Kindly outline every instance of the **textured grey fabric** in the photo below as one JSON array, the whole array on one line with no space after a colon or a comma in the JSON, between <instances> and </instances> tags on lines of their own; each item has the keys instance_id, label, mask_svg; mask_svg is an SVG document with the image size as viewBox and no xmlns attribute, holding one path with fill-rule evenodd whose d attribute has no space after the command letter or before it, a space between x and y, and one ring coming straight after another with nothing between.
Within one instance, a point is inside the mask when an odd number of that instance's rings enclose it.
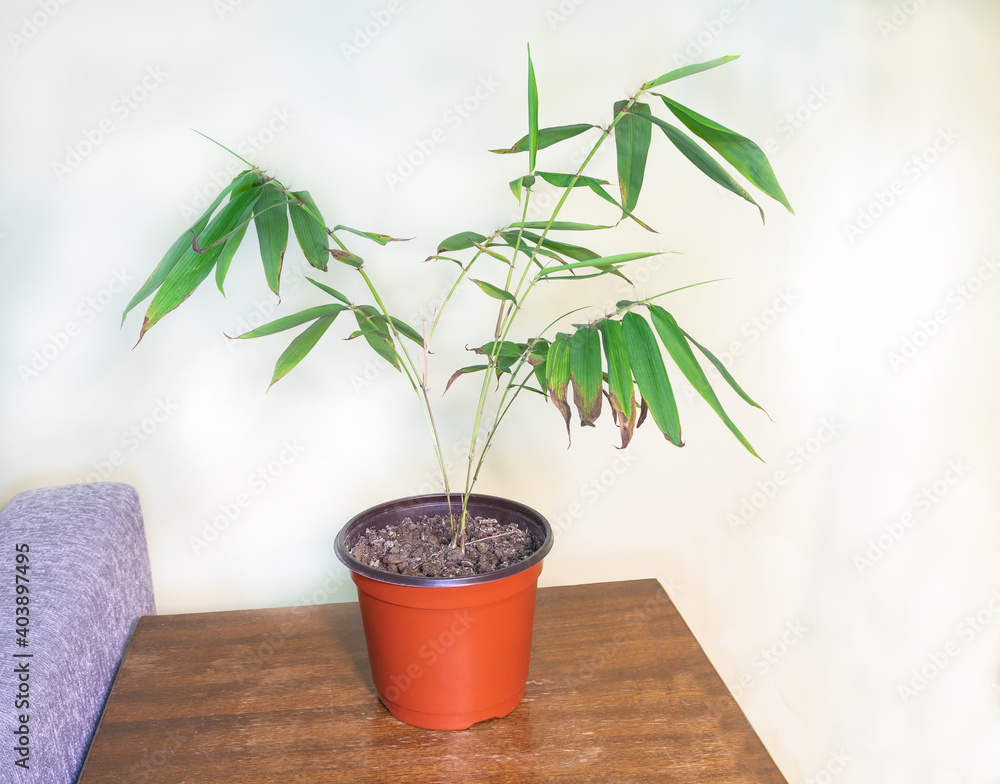
<instances>
[{"instance_id":1,"label":"textured grey fabric","mask_svg":"<svg viewBox=\"0 0 1000 784\"><path fill-rule=\"evenodd\" d=\"M75 781L129 636L138 616L155 613L149 559L139 500L133 487L118 483L96 483L37 489L16 495L0 513L0 781L36 784L70 784ZM26 592L18 605L16 546L28 545ZM24 596L28 597L29 622L26 647L19 644L17 607L24 608ZM16 764L23 725L27 725L30 755L27 770Z\"/></svg>"}]
</instances>

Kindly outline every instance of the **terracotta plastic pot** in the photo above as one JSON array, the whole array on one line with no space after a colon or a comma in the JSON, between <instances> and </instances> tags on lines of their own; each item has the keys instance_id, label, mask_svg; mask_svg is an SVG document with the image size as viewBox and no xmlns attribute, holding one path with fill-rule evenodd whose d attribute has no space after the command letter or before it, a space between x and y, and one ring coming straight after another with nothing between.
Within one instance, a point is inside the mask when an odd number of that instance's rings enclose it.
<instances>
[{"instance_id":1,"label":"terracotta plastic pot","mask_svg":"<svg viewBox=\"0 0 1000 784\"><path fill-rule=\"evenodd\" d=\"M397 719L422 728L449 730L466 729L478 721L508 715L523 698L529 663L537 582L543 559L552 546L552 530L546 519L530 508L510 500L480 495L470 496L469 515L495 518L504 523L514 523L531 533L542 546L525 561L490 574L471 577L434 579L393 574L377 570L353 558L349 553L359 536L368 528L379 529L406 516L447 514L448 508L445 494L400 499L376 506L354 517L340 532L335 543L338 558L350 568L358 593L373 680L380 699ZM461 508L461 496L452 494L452 503Z\"/></svg>"}]
</instances>

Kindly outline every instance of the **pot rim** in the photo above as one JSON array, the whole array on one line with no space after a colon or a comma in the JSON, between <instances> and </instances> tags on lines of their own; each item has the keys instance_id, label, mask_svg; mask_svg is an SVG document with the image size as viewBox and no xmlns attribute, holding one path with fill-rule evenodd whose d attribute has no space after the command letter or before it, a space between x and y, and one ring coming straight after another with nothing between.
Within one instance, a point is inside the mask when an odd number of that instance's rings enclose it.
<instances>
[{"instance_id":1,"label":"pot rim","mask_svg":"<svg viewBox=\"0 0 1000 784\"><path fill-rule=\"evenodd\" d=\"M370 566L352 557L347 546L347 537L364 527L368 518L391 513L396 510L408 514L407 509L446 503L446 493L436 493L427 495L407 496L375 505L352 517L338 533L335 542L335 552L338 559L353 572L379 582L421 588L451 588L497 581L526 570L541 562L552 548L554 538L552 527L543 515L532 508L513 500L497 496L472 493L469 498L470 513L474 506L502 509L520 518L514 521L537 537L541 534L541 543L537 550L527 558L513 565L484 574L465 577L445 578L435 578L389 573ZM461 504L463 493L451 493L451 501ZM535 525L523 526L524 521L529 521Z\"/></svg>"}]
</instances>

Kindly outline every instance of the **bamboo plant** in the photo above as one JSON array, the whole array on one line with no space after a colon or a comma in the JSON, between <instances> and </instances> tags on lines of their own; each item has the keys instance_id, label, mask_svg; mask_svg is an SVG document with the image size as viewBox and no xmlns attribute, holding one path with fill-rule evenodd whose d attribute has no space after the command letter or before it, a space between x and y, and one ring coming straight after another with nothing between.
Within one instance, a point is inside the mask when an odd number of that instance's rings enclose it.
<instances>
[{"instance_id":1,"label":"bamboo plant","mask_svg":"<svg viewBox=\"0 0 1000 784\"><path fill-rule=\"evenodd\" d=\"M461 511L453 516L456 541L464 541L465 509L493 437L513 402L526 390L549 398L570 430L569 386L581 426L594 426L606 398L623 449L648 415L669 443L683 445L675 395L666 368L666 355L752 456L757 453L725 411L702 366L705 359L745 403L760 409L711 351L693 338L657 300L665 294L618 302L613 311L587 323L565 325L572 313L558 315L546 328L519 337L525 302L547 286L599 277L627 279L628 264L657 254L646 250L600 255L575 240L591 232L611 232L627 220L653 231L635 214L654 131L658 128L686 159L720 186L765 212L709 149L757 189L792 211L764 153L750 140L668 97L662 87L737 59L731 56L678 68L643 84L637 94L614 103L610 124L604 127L587 123L540 128L538 92L529 49L527 81L527 133L509 147L491 152L526 157L526 172L508 185L519 204L520 218L490 233L464 230L439 241L429 259L456 264L454 283L432 320L419 329L390 313L370 265L352 247L363 241L383 247L397 238L328 221L307 190L294 191L249 162L188 230L177 239L124 310L122 320L151 294L138 339L178 306L212 273L221 292L235 254L253 223L268 288L279 295L282 265L291 229L306 260L319 273L361 276L369 301L353 302L325 279L307 278L331 301L277 319L236 337L251 340L303 327L276 360L271 385L296 368L344 313L358 326L348 337L358 338L403 375L414 392L426 421L445 494L453 492L436 423L428 375L431 344L457 288L473 284L496 307L486 326L493 338L473 349L478 360L454 370L445 390L464 375L482 374L480 391L472 418ZM550 171L539 167L540 151L588 133L595 140L577 171ZM579 190L605 202L613 221L600 225L575 221L563 214L569 196ZM610 183L590 173L596 153L614 137L618 192L615 196ZM532 195L543 182L560 196L544 220L528 220ZM505 285L487 282L478 269L498 264ZM679 123L683 128L653 113L653 105Z\"/></svg>"}]
</instances>

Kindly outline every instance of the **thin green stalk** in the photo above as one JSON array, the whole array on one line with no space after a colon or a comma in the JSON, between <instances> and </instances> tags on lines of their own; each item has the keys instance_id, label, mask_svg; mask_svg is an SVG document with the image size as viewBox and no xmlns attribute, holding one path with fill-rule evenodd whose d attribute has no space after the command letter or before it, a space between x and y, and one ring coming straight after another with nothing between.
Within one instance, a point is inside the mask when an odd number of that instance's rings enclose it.
<instances>
[{"instance_id":1,"label":"thin green stalk","mask_svg":"<svg viewBox=\"0 0 1000 784\"><path fill-rule=\"evenodd\" d=\"M446 309L452 297L471 269L473 265L483 254L483 250L478 250L466 266L462 267L462 271L450 289L437 313L432 321L431 328L428 337L428 342L432 342L434 333L442 316ZM499 234L499 230L487 239L487 244L495 239Z\"/></svg>"},{"instance_id":2,"label":"thin green stalk","mask_svg":"<svg viewBox=\"0 0 1000 784\"><path fill-rule=\"evenodd\" d=\"M476 410L470 442L466 478L461 517L461 527L464 532L467 515L468 500L478 472L478 467L473 475L473 465L475 461L476 449L483 415L491 381L491 375L488 370L484 377ZM501 349L500 333L504 320L504 311L508 304L501 300L498 310L497 323L494 333L493 350L489 358L491 366L495 365ZM509 290L515 267L518 253L521 247L524 229L522 224L519 230L513 256L509 265L504 289ZM522 210L521 224L525 222L529 204L530 191L525 193ZM529 258L527 263L530 267L532 255L526 254ZM490 438L496 425L489 432ZM485 446L481 455L485 457ZM479 464L483 464L481 456ZM515 303L511 308L517 308ZM498 232L492 236L497 237Z\"/></svg>"},{"instance_id":3,"label":"thin green stalk","mask_svg":"<svg viewBox=\"0 0 1000 784\"><path fill-rule=\"evenodd\" d=\"M510 307L505 318L501 318L495 338L494 350L498 351L507 336L527 297L540 278L537 275L529 281L522 295L521 289L528 277L532 263L537 257L537 250L546 238L575 185L615 126L645 91L639 91L616 116L607 130L602 134L580 166L554 208L534 250L529 256L523 273L514 292L516 304ZM464 527L466 507L485 455L485 447L480 457L479 464L474 472L475 448L488 393L489 375L484 381L476 412L464 493L462 523ZM487 438L488 445L502 418L503 414L499 412L489 431ZM513 265L508 277L508 288L513 272ZM516 397L516 392L510 402Z\"/></svg>"},{"instance_id":4,"label":"thin green stalk","mask_svg":"<svg viewBox=\"0 0 1000 784\"><path fill-rule=\"evenodd\" d=\"M411 357L402 337L398 332L393 322L388 309L382 300L375 286L363 268L358 269L376 303L385 317L398 347L397 354L400 350L405 358L404 371L420 402L431 435L433 448L441 474L446 496L450 495L450 487L440 438L434 417L427 386L426 366L422 374ZM411 375L410 370L420 379L420 385L416 383ZM409 369L405 368L408 363ZM427 343L425 338L425 348Z\"/></svg>"},{"instance_id":5,"label":"thin green stalk","mask_svg":"<svg viewBox=\"0 0 1000 784\"><path fill-rule=\"evenodd\" d=\"M450 484L444 458L443 451L428 391L427 380L426 355L422 372L411 356L391 317L389 310L382 300L374 283L362 267L356 267L386 321L394 338L397 355L401 355L404 360L402 369L417 397L431 436L433 449L442 478L443 488L450 506ZM313 210L304 205L307 214L320 224L335 243L343 250L347 250L346 246ZM288 199L291 193L281 182L274 180ZM425 352L430 338L424 337ZM415 378L420 380L419 385Z\"/></svg>"}]
</instances>

